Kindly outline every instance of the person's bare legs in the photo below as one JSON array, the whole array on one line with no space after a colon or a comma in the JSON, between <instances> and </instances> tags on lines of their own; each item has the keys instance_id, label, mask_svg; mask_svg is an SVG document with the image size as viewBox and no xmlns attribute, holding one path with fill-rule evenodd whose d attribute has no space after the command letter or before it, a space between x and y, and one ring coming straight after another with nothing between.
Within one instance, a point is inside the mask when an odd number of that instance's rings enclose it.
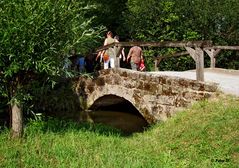
<instances>
[{"instance_id":1,"label":"person's bare legs","mask_svg":"<svg viewBox=\"0 0 239 168\"><path fill-rule=\"evenodd\" d=\"M133 62L131 62L131 69L137 71L137 64L136 64Z\"/></svg>"},{"instance_id":2,"label":"person's bare legs","mask_svg":"<svg viewBox=\"0 0 239 168\"><path fill-rule=\"evenodd\" d=\"M108 69L109 67L109 60L105 61L104 62L104 69Z\"/></svg>"}]
</instances>

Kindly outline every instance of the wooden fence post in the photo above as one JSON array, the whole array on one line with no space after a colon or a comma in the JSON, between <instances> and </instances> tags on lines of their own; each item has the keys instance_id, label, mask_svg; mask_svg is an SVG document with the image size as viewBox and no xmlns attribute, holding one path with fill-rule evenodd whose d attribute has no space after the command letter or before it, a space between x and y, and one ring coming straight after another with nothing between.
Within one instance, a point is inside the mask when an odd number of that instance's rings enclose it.
<instances>
[{"instance_id":1,"label":"wooden fence post","mask_svg":"<svg viewBox=\"0 0 239 168\"><path fill-rule=\"evenodd\" d=\"M156 57L154 61L155 65L154 67L155 71L159 71L158 65L159 65L163 58L161 57L157 57L157 59Z\"/></svg>"},{"instance_id":2,"label":"wooden fence post","mask_svg":"<svg viewBox=\"0 0 239 168\"><path fill-rule=\"evenodd\" d=\"M209 56L211 61L210 68L215 68L216 66L216 56L220 53L221 49L215 49L217 50L213 49L204 49L204 50Z\"/></svg>"},{"instance_id":3,"label":"wooden fence post","mask_svg":"<svg viewBox=\"0 0 239 168\"><path fill-rule=\"evenodd\" d=\"M157 66L158 66L158 60L156 58L154 61L154 71L158 71L159 70Z\"/></svg>"},{"instance_id":4,"label":"wooden fence post","mask_svg":"<svg viewBox=\"0 0 239 168\"><path fill-rule=\"evenodd\" d=\"M204 81L204 52L201 48L197 47L194 49L189 47L185 47L185 48L189 53L191 57L192 55L192 57L196 63L196 79L199 81Z\"/></svg>"}]
</instances>

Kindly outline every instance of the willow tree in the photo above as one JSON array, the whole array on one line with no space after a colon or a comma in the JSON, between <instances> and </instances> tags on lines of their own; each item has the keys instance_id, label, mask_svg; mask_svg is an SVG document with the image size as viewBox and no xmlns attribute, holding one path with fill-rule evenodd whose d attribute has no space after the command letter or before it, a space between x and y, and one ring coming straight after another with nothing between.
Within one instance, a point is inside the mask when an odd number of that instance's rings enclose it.
<instances>
[{"instance_id":1,"label":"willow tree","mask_svg":"<svg viewBox=\"0 0 239 168\"><path fill-rule=\"evenodd\" d=\"M56 1L48 0L1 0L0 4L0 80L1 84L0 91L1 96L8 98L11 107L12 129L12 137L20 137L23 133L23 114L22 109L24 100L31 98L31 95L27 92L27 88L31 88L31 84L34 82L44 82L62 74L63 73L62 66L64 58L64 53L72 47L83 47L85 42L87 43L97 37L99 29L95 30L88 26L92 20L84 18L86 11L92 7L90 6L85 6L79 1L70 1L60 0Z\"/></svg>"}]
</instances>

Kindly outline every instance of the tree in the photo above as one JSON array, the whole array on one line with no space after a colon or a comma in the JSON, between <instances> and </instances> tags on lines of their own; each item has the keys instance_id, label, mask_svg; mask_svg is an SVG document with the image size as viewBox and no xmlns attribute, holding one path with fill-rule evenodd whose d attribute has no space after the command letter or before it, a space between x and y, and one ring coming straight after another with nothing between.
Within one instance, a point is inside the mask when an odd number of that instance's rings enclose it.
<instances>
[{"instance_id":1,"label":"tree","mask_svg":"<svg viewBox=\"0 0 239 168\"><path fill-rule=\"evenodd\" d=\"M131 39L139 41L173 41L185 38L184 37L184 31L180 30L178 26L177 26L180 19L175 10L175 2L168 0L129 0L127 4L128 6L128 12L124 14L125 20L124 29L129 32ZM144 50L144 54L146 61L148 71L153 68L153 57L165 54L168 54L174 51L174 50L166 48L159 49L159 48L155 49L151 49L145 48Z\"/></svg>"},{"instance_id":2,"label":"tree","mask_svg":"<svg viewBox=\"0 0 239 168\"><path fill-rule=\"evenodd\" d=\"M124 38L125 34L121 33L123 32L121 28L120 30L120 26L123 22L123 18L122 15L123 13L126 9L126 4L127 0L116 0L112 1L104 0L85 0L85 3L97 5L97 8L92 9L91 12L87 13L86 17L94 17L92 24L92 26L102 25L115 34L117 34Z\"/></svg>"},{"instance_id":3,"label":"tree","mask_svg":"<svg viewBox=\"0 0 239 168\"><path fill-rule=\"evenodd\" d=\"M238 45L239 41L239 23L238 19L239 15L238 11L239 5L239 1L235 0L192 0L194 1L188 0L175 0L176 11L177 15L181 18L178 26L182 29L188 30L192 30L201 36L196 39L205 40L212 40L215 45ZM228 51L223 50L217 58L217 66L223 68L239 69L239 57L237 57L236 52ZM211 64L206 61L204 62L209 65ZM206 59L209 57L205 57Z\"/></svg>"},{"instance_id":4,"label":"tree","mask_svg":"<svg viewBox=\"0 0 239 168\"><path fill-rule=\"evenodd\" d=\"M229 44L234 45L238 43L239 27L238 21L239 13L238 14L239 1L235 0L192 0L176 0L175 3L176 9L175 11L180 18L181 21L179 26L188 29L190 28L195 31L199 33L201 39L213 40L216 43L225 44Z\"/></svg>"},{"instance_id":5,"label":"tree","mask_svg":"<svg viewBox=\"0 0 239 168\"><path fill-rule=\"evenodd\" d=\"M128 0L127 7L128 12L125 12L124 17L125 22L121 28L130 34L130 38L140 41L163 41L168 40L172 41L177 40L179 41L184 40L212 40L215 44L224 45L237 45L239 41L239 28L238 19L239 15L238 11L239 5L239 1L235 0ZM184 70L189 68L188 65L192 68L191 63L189 63L194 61L189 56L189 59L180 58L175 61L172 59L167 61L166 66L163 65L163 68L171 69L177 65L179 66L174 69ZM163 55L173 51L166 49L156 50L152 51L146 51L145 54L151 54L151 57L147 58L152 66L152 55ZM179 63L186 63L184 67Z\"/></svg>"},{"instance_id":6,"label":"tree","mask_svg":"<svg viewBox=\"0 0 239 168\"><path fill-rule=\"evenodd\" d=\"M82 48L91 41L92 44L102 30L97 28L93 29L90 27L91 19L85 19L85 15L92 6L85 6L79 1L70 1L60 0L56 1L46 0L9 0L7 1L0 1L0 54L0 80L1 84L0 91L1 96L7 97L11 105L12 123L12 137L20 137L23 132L23 114L22 109L24 101L30 99L31 95L27 91L34 82L40 82L53 81L54 77L62 75L63 71L62 69L66 52L71 48Z\"/></svg>"}]
</instances>

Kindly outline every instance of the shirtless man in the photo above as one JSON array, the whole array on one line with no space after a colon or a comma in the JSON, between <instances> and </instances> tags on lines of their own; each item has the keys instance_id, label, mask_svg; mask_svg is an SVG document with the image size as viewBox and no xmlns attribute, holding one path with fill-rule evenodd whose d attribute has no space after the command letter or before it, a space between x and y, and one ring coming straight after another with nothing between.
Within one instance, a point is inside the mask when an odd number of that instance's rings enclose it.
<instances>
[{"instance_id":1,"label":"shirtless man","mask_svg":"<svg viewBox=\"0 0 239 168\"><path fill-rule=\"evenodd\" d=\"M131 68L132 70L136 70L136 72L139 68L139 65L140 61L143 56L142 50L139 46L135 46L131 48L130 49L130 50L127 57L127 62L129 62L130 57L131 59L130 64L131 62Z\"/></svg>"}]
</instances>

